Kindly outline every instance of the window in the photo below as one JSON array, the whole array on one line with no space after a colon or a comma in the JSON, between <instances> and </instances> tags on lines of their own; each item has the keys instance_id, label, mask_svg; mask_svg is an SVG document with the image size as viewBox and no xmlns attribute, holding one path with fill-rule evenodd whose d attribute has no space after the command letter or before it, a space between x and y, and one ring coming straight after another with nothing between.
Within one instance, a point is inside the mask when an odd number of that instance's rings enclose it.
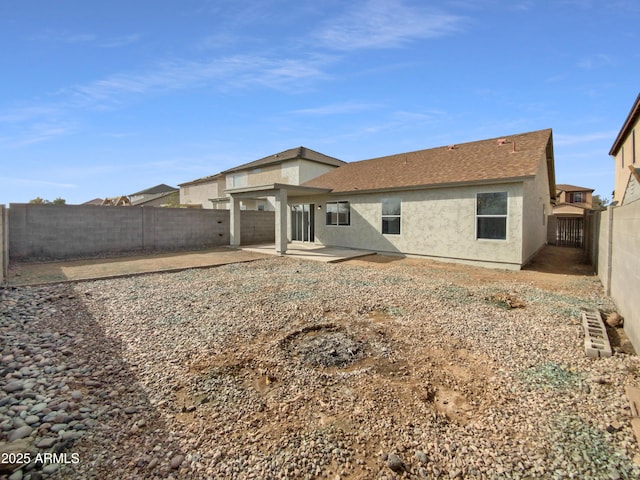
<instances>
[{"instance_id":1,"label":"window","mask_svg":"<svg viewBox=\"0 0 640 480\"><path fill-rule=\"evenodd\" d=\"M237 174L232 175L232 188L245 187L247 184L247 177L246 173L241 173Z\"/></svg>"},{"instance_id":2,"label":"window","mask_svg":"<svg viewBox=\"0 0 640 480\"><path fill-rule=\"evenodd\" d=\"M401 200L397 198L389 198L387 199L382 199L382 234L401 234Z\"/></svg>"},{"instance_id":3,"label":"window","mask_svg":"<svg viewBox=\"0 0 640 480\"><path fill-rule=\"evenodd\" d=\"M348 201L336 201L334 202L327 202L326 207L326 225L342 226L346 225L350 225L350 206Z\"/></svg>"},{"instance_id":4,"label":"window","mask_svg":"<svg viewBox=\"0 0 640 480\"><path fill-rule=\"evenodd\" d=\"M496 192L494 193L478 193L476 197L476 239L491 239L506 240L507 212L507 192Z\"/></svg>"},{"instance_id":5,"label":"window","mask_svg":"<svg viewBox=\"0 0 640 480\"><path fill-rule=\"evenodd\" d=\"M568 192L567 195L567 203L581 203L584 201L584 197L583 192Z\"/></svg>"}]
</instances>

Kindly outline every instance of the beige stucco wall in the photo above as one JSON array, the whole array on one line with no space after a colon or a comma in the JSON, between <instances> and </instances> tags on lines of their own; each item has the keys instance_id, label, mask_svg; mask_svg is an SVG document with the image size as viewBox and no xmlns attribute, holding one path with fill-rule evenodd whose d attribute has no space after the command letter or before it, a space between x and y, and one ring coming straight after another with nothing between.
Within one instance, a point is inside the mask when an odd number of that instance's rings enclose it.
<instances>
[{"instance_id":1,"label":"beige stucco wall","mask_svg":"<svg viewBox=\"0 0 640 480\"><path fill-rule=\"evenodd\" d=\"M325 226L326 197L295 198L295 203L314 203L323 207L316 211L315 224L315 242L326 245L365 249L383 252L419 255L470 263L479 263L506 268L519 268L522 261L522 225L523 191L522 182L498 185L436 189L370 194L335 196L330 200L346 200L350 202L351 226ZM507 191L508 196L507 240L476 240L476 193ZM401 235L382 235L381 230L381 199L390 197L401 198Z\"/></svg>"},{"instance_id":2,"label":"beige stucco wall","mask_svg":"<svg viewBox=\"0 0 640 480\"><path fill-rule=\"evenodd\" d=\"M585 209L577 207L570 204L565 204L563 205L557 206L553 208L553 215L570 216L575 216L579 217L584 216Z\"/></svg>"},{"instance_id":3,"label":"beige stucco wall","mask_svg":"<svg viewBox=\"0 0 640 480\"><path fill-rule=\"evenodd\" d=\"M204 182L180 187L180 204L185 205L202 205L202 208L207 209L226 209L228 208L227 204L213 204L208 199L216 198L224 196L225 179L219 179L208 182Z\"/></svg>"},{"instance_id":4,"label":"beige stucco wall","mask_svg":"<svg viewBox=\"0 0 640 480\"><path fill-rule=\"evenodd\" d=\"M538 171L534 178L523 181L522 238L522 256L521 260L522 264L526 264L547 242L548 216L552 214L552 206L550 200L550 194L547 164L545 160L541 160Z\"/></svg>"},{"instance_id":5,"label":"beige stucco wall","mask_svg":"<svg viewBox=\"0 0 640 480\"><path fill-rule=\"evenodd\" d=\"M635 135L635 146L633 145L634 135L630 134L623 142L622 147L614 158L615 164L615 183L613 201L617 201L621 206L623 199L630 175L629 165L634 165L640 168L640 141L638 137L640 134L640 129L637 128L640 123L640 120L637 120L630 131L637 131ZM635 159L633 158L634 146L635 148ZM623 151L624 153L624 163L623 160Z\"/></svg>"},{"instance_id":6,"label":"beige stucco wall","mask_svg":"<svg viewBox=\"0 0 640 480\"><path fill-rule=\"evenodd\" d=\"M299 160L299 183L301 184L337 168L331 165L321 164L316 162L312 162L307 160Z\"/></svg>"}]
</instances>

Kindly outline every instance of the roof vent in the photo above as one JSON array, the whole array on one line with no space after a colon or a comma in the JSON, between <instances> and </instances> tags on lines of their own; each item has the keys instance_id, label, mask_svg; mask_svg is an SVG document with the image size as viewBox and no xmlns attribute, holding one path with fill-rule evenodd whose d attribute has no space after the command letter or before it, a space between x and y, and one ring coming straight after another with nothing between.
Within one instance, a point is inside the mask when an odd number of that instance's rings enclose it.
<instances>
[{"instance_id":1,"label":"roof vent","mask_svg":"<svg viewBox=\"0 0 640 480\"><path fill-rule=\"evenodd\" d=\"M449 145L447 148L449 149L447 150L452 150L456 149L456 145L454 144L453 145Z\"/></svg>"},{"instance_id":2,"label":"roof vent","mask_svg":"<svg viewBox=\"0 0 640 480\"><path fill-rule=\"evenodd\" d=\"M497 140L497 144L499 145L503 145L506 144L507 140L506 138L501 138Z\"/></svg>"}]
</instances>

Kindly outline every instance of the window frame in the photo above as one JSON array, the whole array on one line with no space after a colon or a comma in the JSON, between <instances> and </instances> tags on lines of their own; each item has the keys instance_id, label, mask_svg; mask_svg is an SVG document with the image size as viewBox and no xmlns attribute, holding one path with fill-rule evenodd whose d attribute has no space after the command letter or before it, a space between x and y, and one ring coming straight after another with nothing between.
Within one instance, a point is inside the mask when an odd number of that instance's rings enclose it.
<instances>
[{"instance_id":1,"label":"window frame","mask_svg":"<svg viewBox=\"0 0 640 480\"><path fill-rule=\"evenodd\" d=\"M483 241L508 241L509 209L509 195L507 191L489 191L487 192L476 192L475 199L475 239ZM494 195L497 194L504 194L506 202L504 214L478 214L478 202L481 195ZM480 220L486 218L494 219L497 218L504 219L504 238L479 237L480 233L479 224Z\"/></svg>"},{"instance_id":2,"label":"window frame","mask_svg":"<svg viewBox=\"0 0 640 480\"><path fill-rule=\"evenodd\" d=\"M333 201L329 201L325 202L325 226L334 227L346 227L351 225L350 220L351 220L350 209L350 201L346 200L337 200ZM340 205L346 205L346 215L347 219L346 223L340 223ZM336 219L336 223L329 222L329 215L334 212L330 212L329 205L334 206L335 204L336 212L335 210Z\"/></svg>"},{"instance_id":3,"label":"window frame","mask_svg":"<svg viewBox=\"0 0 640 480\"><path fill-rule=\"evenodd\" d=\"M387 197L381 199L381 233L384 235L402 235L402 199L398 197ZM385 203L390 201L397 201L399 214L385 214ZM398 232L385 232L385 220L389 220L392 219L398 219Z\"/></svg>"}]
</instances>

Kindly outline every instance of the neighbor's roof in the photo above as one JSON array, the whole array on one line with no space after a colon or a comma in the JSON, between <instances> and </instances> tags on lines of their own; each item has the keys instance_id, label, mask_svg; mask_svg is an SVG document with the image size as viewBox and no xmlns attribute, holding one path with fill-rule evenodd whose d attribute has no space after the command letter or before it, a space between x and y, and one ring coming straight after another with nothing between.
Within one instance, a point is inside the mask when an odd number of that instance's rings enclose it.
<instances>
[{"instance_id":1,"label":"neighbor's roof","mask_svg":"<svg viewBox=\"0 0 640 480\"><path fill-rule=\"evenodd\" d=\"M417 151L349 163L302 184L306 186L330 188L334 193L438 186L461 183L474 183L536 176L541 158L546 158L549 168L549 185L552 197L555 197L555 184L553 164L552 129L547 129L511 136Z\"/></svg>"},{"instance_id":2,"label":"neighbor's roof","mask_svg":"<svg viewBox=\"0 0 640 480\"><path fill-rule=\"evenodd\" d=\"M565 184L557 184L555 189L559 192L561 191L568 192L593 192L595 189Z\"/></svg>"},{"instance_id":3,"label":"neighbor's roof","mask_svg":"<svg viewBox=\"0 0 640 480\"><path fill-rule=\"evenodd\" d=\"M198 184L211 182L212 181L216 181L224 178L224 175L220 173L216 173L218 174L211 175L204 177L199 178L194 180L185 182L177 185L181 187L185 186Z\"/></svg>"},{"instance_id":4,"label":"neighbor's roof","mask_svg":"<svg viewBox=\"0 0 640 480\"><path fill-rule=\"evenodd\" d=\"M130 194L130 196L140 195L153 194L160 194L177 191L178 189L174 187L169 186L165 184L161 184L135 193Z\"/></svg>"},{"instance_id":5,"label":"neighbor's roof","mask_svg":"<svg viewBox=\"0 0 640 480\"><path fill-rule=\"evenodd\" d=\"M281 163L288 160L303 159L319 163L335 166L345 165L344 161L328 156L302 146L299 147L290 149L244 164L226 170L220 173L225 174L258 167Z\"/></svg>"},{"instance_id":6,"label":"neighbor's roof","mask_svg":"<svg viewBox=\"0 0 640 480\"><path fill-rule=\"evenodd\" d=\"M634 103L629 114L624 123L609 153L609 155L613 156L617 155L625 140L628 136L630 131L640 116L640 93Z\"/></svg>"}]
</instances>

